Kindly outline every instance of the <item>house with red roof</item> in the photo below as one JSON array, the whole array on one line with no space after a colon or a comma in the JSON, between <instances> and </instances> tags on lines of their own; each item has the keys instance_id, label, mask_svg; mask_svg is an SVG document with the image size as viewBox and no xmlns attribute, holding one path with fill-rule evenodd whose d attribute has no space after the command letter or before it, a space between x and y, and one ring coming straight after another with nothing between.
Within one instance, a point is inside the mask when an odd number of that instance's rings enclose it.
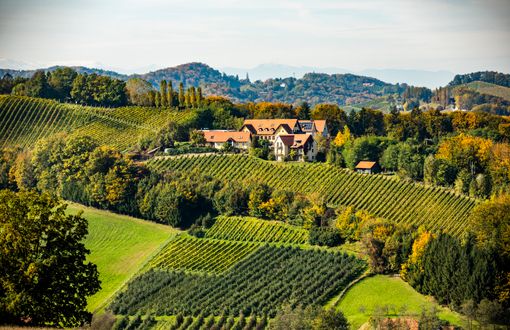
<instances>
[{"instance_id":1,"label":"house with red roof","mask_svg":"<svg viewBox=\"0 0 510 330\"><path fill-rule=\"evenodd\" d=\"M374 161L361 161L356 165L355 170L356 172L364 174L374 174L378 173L382 170L381 169L378 163Z\"/></svg>"},{"instance_id":2,"label":"house with red roof","mask_svg":"<svg viewBox=\"0 0 510 330\"><path fill-rule=\"evenodd\" d=\"M277 136L273 146L273 150L275 155L275 159L279 161L291 160L304 161L315 161L317 154L317 143L311 134L307 133L303 134L282 134Z\"/></svg>"},{"instance_id":3,"label":"house with red roof","mask_svg":"<svg viewBox=\"0 0 510 330\"><path fill-rule=\"evenodd\" d=\"M232 147L243 150L247 150L251 144L251 132L239 131L209 130L202 130L207 145L213 147L217 149L222 149L226 143L230 144Z\"/></svg>"}]
</instances>

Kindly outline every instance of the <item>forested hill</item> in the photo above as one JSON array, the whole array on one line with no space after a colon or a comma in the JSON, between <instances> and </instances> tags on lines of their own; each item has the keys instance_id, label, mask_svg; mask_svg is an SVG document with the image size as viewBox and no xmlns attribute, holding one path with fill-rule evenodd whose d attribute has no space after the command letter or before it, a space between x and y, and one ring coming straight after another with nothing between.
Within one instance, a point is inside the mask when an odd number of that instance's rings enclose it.
<instances>
[{"instance_id":1,"label":"forested hill","mask_svg":"<svg viewBox=\"0 0 510 330\"><path fill-rule=\"evenodd\" d=\"M241 84L240 80L236 77L227 75L205 64L196 62L193 62L172 67L162 69L144 74L134 76L139 77L151 83L153 86L158 87L161 80L171 81L175 84L183 83L185 87L195 86L194 87L209 85L215 86L216 85L220 85L233 88L239 88Z\"/></svg>"},{"instance_id":2,"label":"forested hill","mask_svg":"<svg viewBox=\"0 0 510 330\"><path fill-rule=\"evenodd\" d=\"M452 81L447 85L452 87L473 82L478 81L489 83L506 87L510 87L510 74L506 74L498 72L492 71L481 71L477 72L460 75L456 75Z\"/></svg>"},{"instance_id":3,"label":"forested hill","mask_svg":"<svg viewBox=\"0 0 510 330\"><path fill-rule=\"evenodd\" d=\"M202 63L190 63L159 70L145 74L128 76L109 71L79 67L72 68L79 73L93 73L123 80L127 80L131 78L141 78L151 83L153 87L157 89L161 80L173 81L174 89L178 88L179 83L183 83L185 88L192 86L201 86L205 95L216 95L225 96L237 102L257 102L264 101L294 103L305 101L311 104L330 102L341 105L365 102L389 94L400 93L405 90L406 85L395 85L386 83L374 78L347 74L335 74L331 75L318 73L310 73L299 79L294 78L272 79L252 82L246 79L240 79L236 76L227 75ZM10 70L0 69L0 78L8 73L14 77L31 77L36 71ZM58 67L51 67L44 71L53 71Z\"/></svg>"},{"instance_id":4,"label":"forested hill","mask_svg":"<svg viewBox=\"0 0 510 330\"><path fill-rule=\"evenodd\" d=\"M127 80L131 76L112 71L94 68L90 68L81 66L70 66L73 70L80 74L92 74L94 73L98 75L105 76L122 80ZM27 70L3 69L0 68L0 78L4 77L7 74L11 75L14 78L18 77L25 78L31 78L37 71L42 70L46 72L53 72L59 68L63 68L67 66L53 66L45 69Z\"/></svg>"}]
</instances>

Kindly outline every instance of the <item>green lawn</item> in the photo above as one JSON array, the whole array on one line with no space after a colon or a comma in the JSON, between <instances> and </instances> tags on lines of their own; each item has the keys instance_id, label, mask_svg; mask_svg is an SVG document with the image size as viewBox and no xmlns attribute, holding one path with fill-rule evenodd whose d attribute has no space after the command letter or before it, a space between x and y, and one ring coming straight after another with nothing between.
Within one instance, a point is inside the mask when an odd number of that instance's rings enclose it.
<instances>
[{"instance_id":1,"label":"green lawn","mask_svg":"<svg viewBox=\"0 0 510 330\"><path fill-rule=\"evenodd\" d=\"M87 207L77 204L69 204L68 213L75 214L80 210L84 211L83 216L89 221L89 234L85 241L86 247L92 251L88 259L97 265L101 282L102 289L88 300L88 310L93 311L100 307L139 269L149 257L165 243L177 230L170 227L122 215Z\"/></svg>"},{"instance_id":2,"label":"green lawn","mask_svg":"<svg viewBox=\"0 0 510 330\"><path fill-rule=\"evenodd\" d=\"M462 325L462 320L459 314L453 312L446 308L438 306L431 298L422 295L416 291L408 284L398 277L394 277L378 275L364 279L352 287L341 300L339 307L344 313L348 319L353 329L357 329L364 323L368 321L371 314L377 306L389 305L398 312L404 305L408 314L419 314L424 306L431 307L435 304L439 309L439 317L453 324ZM365 308L365 313L361 312L359 308Z\"/></svg>"}]
</instances>

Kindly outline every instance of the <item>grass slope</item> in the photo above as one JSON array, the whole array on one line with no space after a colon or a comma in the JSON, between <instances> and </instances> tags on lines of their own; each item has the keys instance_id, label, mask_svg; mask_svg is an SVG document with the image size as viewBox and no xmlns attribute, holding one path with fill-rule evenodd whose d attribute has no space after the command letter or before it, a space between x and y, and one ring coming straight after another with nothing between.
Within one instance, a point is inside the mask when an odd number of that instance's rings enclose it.
<instances>
[{"instance_id":1,"label":"grass slope","mask_svg":"<svg viewBox=\"0 0 510 330\"><path fill-rule=\"evenodd\" d=\"M88 300L88 308L91 312L102 306L143 264L159 248L177 231L171 227L91 208L76 204L69 204L68 213L75 214L80 210L84 211L83 217L89 221L89 234L85 240L85 245L91 252L88 259L97 265L101 282L102 289Z\"/></svg>"},{"instance_id":2,"label":"grass slope","mask_svg":"<svg viewBox=\"0 0 510 330\"><path fill-rule=\"evenodd\" d=\"M408 314L418 316L424 306L430 308L435 305L439 308L439 317L456 325L462 325L462 320L459 314L453 312L446 308L438 306L431 298L422 295L416 291L408 284L400 278L382 275L378 275L361 280L361 281L350 288L340 302L339 308L342 310L348 319L353 329L357 329L364 323L368 321L375 308L387 305L391 306L398 311L404 306ZM365 312L359 311L363 307Z\"/></svg>"},{"instance_id":3,"label":"grass slope","mask_svg":"<svg viewBox=\"0 0 510 330\"><path fill-rule=\"evenodd\" d=\"M101 145L111 145L120 149L125 149L131 147L142 138L154 134L167 123L173 121L178 122L183 121L193 115L191 112L181 112L166 108L137 107L107 108L100 108L60 103L52 100L5 95L1 95L0 100L0 147L12 146L31 147L40 139L59 133L67 133L71 135L88 135L94 137Z\"/></svg>"},{"instance_id":4,"label":"grass slope","mask_svg":"<svg viewBox=\"0 0 510 330\"><path fill-rule=\"evenodd\" d=\"M461 86L469 88L474 90L482 94L486 94L495 96L500 97L510 102L510 88L490 83L478 81L475 81L470 83L462 85Z\"/></svg>"},{"instance_id":5,"label":"grass slope","mask_svg":"<svg viewBox=\"0 0 510 330\"><path fill-rule=\"evenodd\" d=\"M411 183L381 175L364 175L323 163L284 163L265 161L257 158L241 155L208 155L210 156L161 158L150 161L147 166L156 171L163 172L168 170L187 171L196 170L201 173L222 180L241 183L245 180L254 180L265 183L276 189L285 189L305 194L318 193L332 206L345 205L353 205L357 208L366 210L376 216L400 223L423 225L432 230L444 230L453 234L459 234L465 231L469 215L476 201L468 197L456 194L444 189Z\"/></svg>"}]
</instances>

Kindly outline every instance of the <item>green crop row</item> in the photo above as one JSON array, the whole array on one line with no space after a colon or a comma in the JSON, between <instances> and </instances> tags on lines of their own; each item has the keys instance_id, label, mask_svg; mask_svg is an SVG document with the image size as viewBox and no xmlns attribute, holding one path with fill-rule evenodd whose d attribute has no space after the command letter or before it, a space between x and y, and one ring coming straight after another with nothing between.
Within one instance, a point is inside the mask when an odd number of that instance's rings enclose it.
<instances>
[{"instance_id":1,"label":"green crop row","mask_svg":"<svg viewBox=\"0 0 510 330\"><path fill-rule=\"evenodd\" d=\"M172 270L179 270L197 272L220 273L228 269L240 260L244 258L261 246L255 243L235 242L206 239L199 239L187 236L182 236L177 239L172 241L156 256L151 261L149 267L154 268Z\"/></svg>"},{"instance_id":2,"label":"green crop row","mask_svg":"<svg viewBox=\"0 0 510 330\"><path fill-rule=\"evenodd\" d=\"M73 135L86 135L95 138L100 144L113 146L121 149L125 149L135 144L140 138L155 134L169 122L183 122L193 114L189 112L181 112L170 109L143 107L99 108L68 104L63 104L52 100L13 96L0 96L0 147L17 146L24 148L31 148L39 139L63 132Z\"/></svg>"},{"instance_id":3,"label":"green crop row","mask_svg":"<svg viewBox=\"0 0 510 330\"><path fill-rule=\"evenodd\" d=\"M198 170L202 174L211 176L221 180L240 183L246 180L254 180L265 183L276 189L285 189L305 194L318 193L332 206L353 205L359 209L363 209L379 217L399 223L422 225L431 230L442 230L455 234L460 234L466 229L469 215L476 203L474 199L441 188L426 186L381 175L364 175L323 163L281 163L265 161L252 157L241 155L209 155L211 156L169 158L152 160L148 164L151 169L161 172L169 170L186 171Z\"/></svg>"},{"instance_id":4,"label":"green crop row","mask_svg":"<svg viewBox=\"0 0 510 330\"><path fill-rule=\"evenodd\" d=\"M231 217L219 216L212 227L206 233L206 238L222 239L234 241L272 242L300 244L306 243L308 239L308 231L301 228L273 221L269 221L246 217Z\"/></svg>"}]
</instances>

